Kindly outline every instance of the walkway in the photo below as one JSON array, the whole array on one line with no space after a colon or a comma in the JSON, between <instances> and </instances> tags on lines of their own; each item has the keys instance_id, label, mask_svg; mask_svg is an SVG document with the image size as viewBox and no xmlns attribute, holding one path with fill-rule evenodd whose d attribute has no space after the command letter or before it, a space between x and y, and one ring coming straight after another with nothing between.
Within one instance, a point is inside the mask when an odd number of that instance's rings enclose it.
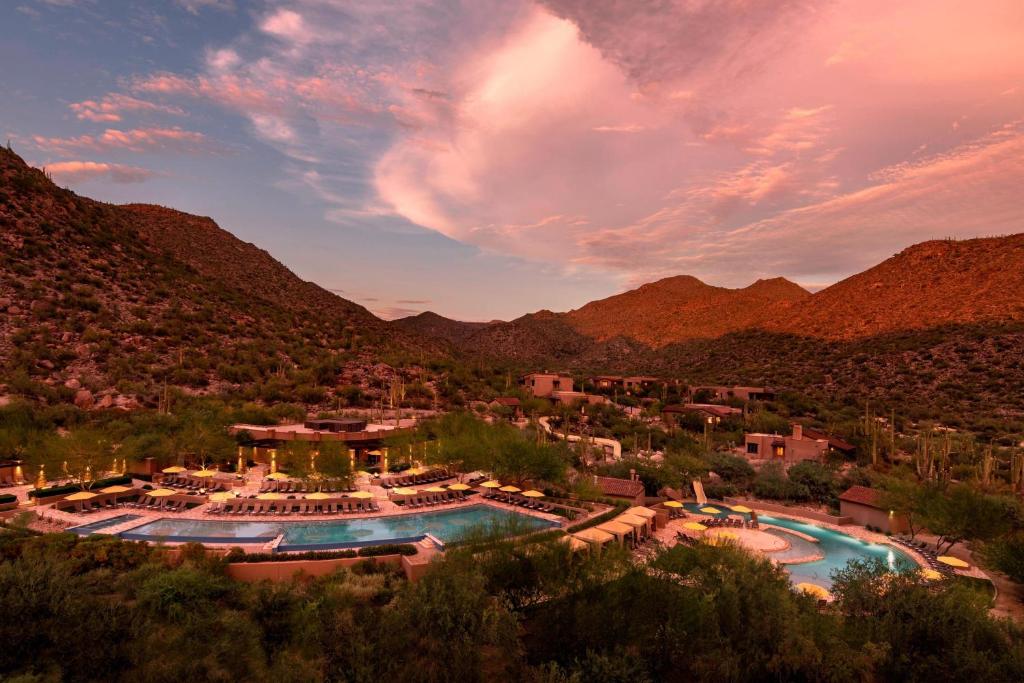
<instances>
[{"instance_id":1,"label":"walkway","mask_svg":"<svg viewBox=\"0 0 1024 683\"><path fill-rule=\"evenodd\" d=\"M587 437L586 440L591 443L601 446L606 449L612 449L612 460L619 460L622 456L622 447L620 442L613 439L594 437ZM541 417L538 421L543 429L548 433L560 439L567 439L571 443L579 442L584 438L580 436L572 434L567 435L556 431L550 426L549 417Z\"/></svg>"}]
</instances>

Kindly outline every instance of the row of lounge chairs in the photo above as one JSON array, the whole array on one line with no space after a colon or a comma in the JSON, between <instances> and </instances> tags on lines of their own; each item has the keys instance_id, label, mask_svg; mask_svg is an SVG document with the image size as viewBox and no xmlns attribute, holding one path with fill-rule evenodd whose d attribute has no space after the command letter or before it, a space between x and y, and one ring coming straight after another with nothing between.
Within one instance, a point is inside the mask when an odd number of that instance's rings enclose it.
<instances>
[{"instance_id":1,"label":"row of lounge chairs","mask_svg":"<svg viewBox=\"0 0 1024 683\"><path fill-rule=\"evenodd\" d=\"M460 501L465 497L462 492L447 491L443 493L423 493L409 496L405 498L392 500L397 504L411 509L448 504Z\"/></svg>"},{"instance_id":2,"label":"row of lounge chairs","mask_svg":"<svg viewBox=\"0 0 1024 683\"><path fill-rule=\"evenodd\" d=\"M320 491L329 493L352 492L357 490L354 486L348 485L340 481L333 481L321 482L318 486L308 485L304 482L298 481L280 481L268 480L263 482L259 490L262 493L270 492L287 493L309 493Z\"/></svg>"},{"instance_id":3,"label":"row of lounge chairs","mask_svg":"<svg viewBox=\"0 0 1024 683\"><path fill-rule=\"evenodd\" d=\"M424 473L415 475L395 475L381 480L380 485L386 489L431 483L451 478L452 475L445 469L435 469Z\"/></svg>"},{"instance_id":4,"label":"row of lounge chairs","mask_svg":"<svg viewBox=\"0 0 1024 683\"><path fill-rule=\"evenodd\" d=\"M204 490L209 492L213 492L227 490L226 482L212 478L203 478L175 475L165 477L161 482L161 485L166 487L194 491Z\"/></svg>"},{"instance_id":5,"label":"row of lounge chairs","mask_svg":"<svg viewBox=\"0 0 1024 683\"><path fill-rule=\"evenodd\" d=\"M506 501L511 504L520 507L548 513L553 513L556 509L554 505L543 502L536 498L529 498L512 494ZM499 496L492 496L498 500L503 499Z\"/></svg>"},{"instance_id":6,"label":"row of lounge chairs","mask_svg":"<svg viewBox=\"0 0 1024 683\"><path fill-rule=\"evenodd\" d=\"M948 577L955 575L955 571L949 566L938 561L938 554L929 544L911 539L903 536L893 536L892 538L895 542L916 552L922 556L930 568Z\"/></svg>"},{"instance_id":7,"label":"row of lounge chairs","mask_svg":"<svg viewBox=\"0 0 1024 683\"><path fill-rule=\"evenodd\" d=\"M380 512L379 504L371 500L308 501L304 500L269 501L248 499L240 499L221 503L213 503L206 510L207 514L220 515L274 515L278 516L299 515L315 515L352 514L372 512Z\"/></svg>"},{"instance_id":8,"label":"row of lounge chairs","mask_svg":"<svg viewBox=\"0 0 1024 683\"><path fill-rule=\"evenodd\" d=\"M739 518L728 517L724 518L713 517L702 522L705 526L712 527L717 527L749 529L759 529L759 523L754 520L747 520Z\"/></svg>"},{"instance_id":9,"label":"row of lounge chairs","mask_svg":"<svg viewBox=\"0 0 1024 683\"><path fill-rule=\"evenodd\" d=\"M186 510L189 504L189 501L179 499L175 500L168 497L155 497L143 495L137 501L124 503L124 507L128 508L172 512L180 512Z\"/></svg>"}]
</instances>

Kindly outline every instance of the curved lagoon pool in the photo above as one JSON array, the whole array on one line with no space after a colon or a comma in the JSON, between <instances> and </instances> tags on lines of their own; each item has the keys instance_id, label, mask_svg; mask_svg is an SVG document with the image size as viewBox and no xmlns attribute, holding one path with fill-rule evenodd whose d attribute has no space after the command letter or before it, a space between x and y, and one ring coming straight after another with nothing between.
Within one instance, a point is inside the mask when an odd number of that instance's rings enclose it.
<instances>
[{"instance_id":1,"label":"curved lagoon pool","mask_svg":"<svg viewBox=\"0 0 1024 683\"><path fill-rule=\"evenodd\" d=\"M283 538L277 549L281 551L310 550L343 548L374 544L419 541L429 534L443 542L452 542L474 529L508 528L511 535L557 526L555 522L483 504L453 509L367 518L293 522L273 520L259 521L239 521L163 518L120 533L123 539L157 542L195 542L230 544L266 543L283 534Z\"/></svg>"},{"instance_id":2,"label":"curved lagoon pool","mask_svg":"<svg viewBox=\"0 0 1024 683\"><path fill-rule=\"evenodd\" d=\"M879 559L888 566L891 571L910 571L918 566L909 555L890 545L868 542L838 531L812 524L789 519L759 514L758 519L761 523L795 531L814 538L818 542L812 543L791 535L786 536L793 547L798 547L802 550L812 546L824 556L821 560L804 563L783 565L794 583L808 582L831 589L831 575L835 570L842 569L852 560L862 560ZM699 510L703 507L717 507L721 512L709 515L720 518L732 515L749 519L749 515L732 512L726 505L712 503L701 505L686 502L685 507L689 513L700 515L708 515ZM794 550L791 554L783 550L781 559L795 558L799 553ZM774 553L767 553L770 558Z\"/></svg>"}]
</instances>

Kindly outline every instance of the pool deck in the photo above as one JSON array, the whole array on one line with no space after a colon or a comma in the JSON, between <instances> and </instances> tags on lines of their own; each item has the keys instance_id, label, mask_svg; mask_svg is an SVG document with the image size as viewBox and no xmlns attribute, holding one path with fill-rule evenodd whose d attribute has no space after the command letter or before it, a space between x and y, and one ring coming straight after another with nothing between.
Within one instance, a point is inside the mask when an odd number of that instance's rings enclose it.
<instances>
[{"instance_id":1,"label":"pool deck","mask_svg":"<svg viewBox=\"0 0 1024 683\"><path fill-rule=\"evenodd\" d=\"M224 522L261 522L277 524L304 524L348 520L368 519L439 512L461 509L481 504L541 519L563 527L570 522L564 517L519 507L477 495L472 495L461 501L410 510L393 502L388 497L388 490L364 478L360 480L358 489L374 493L374 500L381 508L381 512L347 513L279 516L275 515L214 515L207 512L211 504L207 503L187 511L175 512L129 508L106 509L87 514L64 512L48 506L34 511L52 525L68 528L93 523L128 514L137 515L138 518L98 530L96 534L117 535L162 519L198 520ZM217 548L241 547L250 552L271 552L281 540L279 535L265 541L243 541L226 539L222 542L204 540L202 544ZM235 489L241 497L257 495L262 482L262 476L250 478L244 487ZM173 545L189 542L185 540L162 539L160 544ZM455 477L431 485L445 485L456 481ZM301 500L301 494L296 494L296 500ZM141 481L136 485L149 484Z\"/></svg>"}]
</instances>

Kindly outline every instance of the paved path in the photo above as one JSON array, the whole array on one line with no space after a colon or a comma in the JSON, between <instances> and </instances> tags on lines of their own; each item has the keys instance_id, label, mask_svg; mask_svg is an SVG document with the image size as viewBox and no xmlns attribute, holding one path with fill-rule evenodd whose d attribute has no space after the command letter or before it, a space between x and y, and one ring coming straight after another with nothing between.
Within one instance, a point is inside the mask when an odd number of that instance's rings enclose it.
<instances>
[{"instance_id":1,"label":"paved path","mask_svg":"<svg viewBox=\"0 0 1024 683\"><path fill-rule=\"evenodd\" d=\"M587 441L612 450L612 458L618 461L622 456L622 447L619 441L611 439L595 437L587 437ZM553 435L560 439L566 439L566 435L560 432L553 430L549 423L549 417L541 417L538 421L543 429L548 433ZM567 439L571 443L578 442L583 438L578 435L570 434Z\"/></svg>"}]
</instances>

